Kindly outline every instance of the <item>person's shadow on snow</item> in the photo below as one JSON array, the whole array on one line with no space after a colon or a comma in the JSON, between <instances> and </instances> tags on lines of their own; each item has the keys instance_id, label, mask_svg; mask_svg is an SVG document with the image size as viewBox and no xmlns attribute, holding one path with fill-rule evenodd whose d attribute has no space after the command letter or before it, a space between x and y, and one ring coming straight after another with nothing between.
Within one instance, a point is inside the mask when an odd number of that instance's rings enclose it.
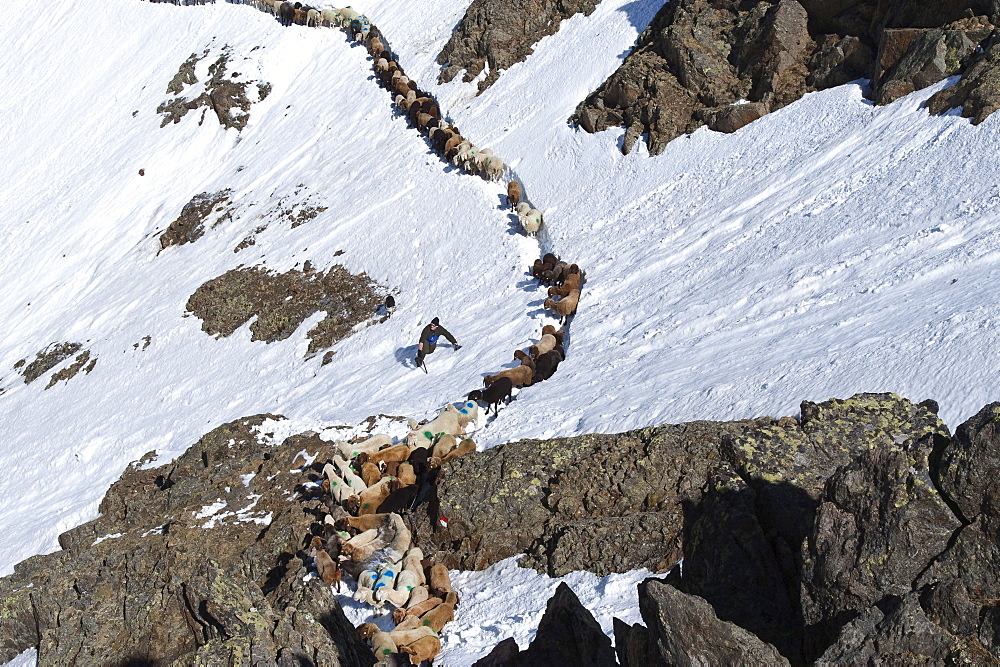
<instances>
[{"instance_id":1,"label":"person's shadow on snow","mask_svg":"<svg viewBox=\"0 0 1000 667\"><path fill-rule=\"evenodd\" d=\"M414 361L417 353L417 345L416 344L399 348L395 351L395 357L400 364L408 368L416 368Z\"/></svg>"}]
</instances>

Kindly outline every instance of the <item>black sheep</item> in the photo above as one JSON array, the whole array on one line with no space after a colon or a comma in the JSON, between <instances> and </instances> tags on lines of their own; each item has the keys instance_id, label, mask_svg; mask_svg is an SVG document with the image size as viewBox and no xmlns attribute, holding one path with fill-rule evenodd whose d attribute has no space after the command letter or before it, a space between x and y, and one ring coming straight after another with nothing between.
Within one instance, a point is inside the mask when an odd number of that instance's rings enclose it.
<instances>
[{"instance_id":1,"label":"black sheep","mask_svg":"<svg viewBox=\"0 0 1000 667\"><path fill-rule=\"evenodd\" d=\"M538 382L546 380L554 374L563 356L558 351L553 349L539 356L536 360L536 369L533 381Z\"/></svg>"},{"instance_id":2,"label":"black sheep","mask_svg":"<svg viewBox=\"0 0 1000 667\"><path fill-rule=\"evenodd\" d=\"M494 415L498 416L498 405L503 400L505 404L509 404L512 394L513 383L509 377L504 376L499 378L487 388L483 390L475 390L471 392L468 397L469 400L480 401L487 403L487 414L491 405L494 409Z\"/></svg>"},{"instance_id":3,"label":"black sheep","mask_svg":"<svg viewBox=\"0 0 1000 667\"><path fill-rule=\"evenodd\" d=\"M390 493L377 508L376 513L380 514L394 512L398 513L406 509L411 509L414 505L420 487L419 483L398 488Z\"/></svg>"}]
</instances>

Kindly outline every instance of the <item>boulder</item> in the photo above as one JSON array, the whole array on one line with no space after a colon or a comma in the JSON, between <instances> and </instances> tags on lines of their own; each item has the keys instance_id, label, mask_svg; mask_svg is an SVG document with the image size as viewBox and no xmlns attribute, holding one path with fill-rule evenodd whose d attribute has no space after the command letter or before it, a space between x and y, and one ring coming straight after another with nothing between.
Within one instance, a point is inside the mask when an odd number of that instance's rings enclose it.
<instances>
[{"instance_id":1,"label":"boulder","mask_svg":"<svg viewBox=\"0 0 1000 667\"><path fill-rule=\"evenodd\" d=\"M950 109L960 107L962 116L973 119L974 124L980 123L1000 108L1000 38L994 37L983 44L984 52L976 57L957 85L938 92L928 100L927 107L931 113L942 113Z\"/></svg>"},{"instance_id":2,"label":"boulder","mask_svg":"<svg viewBox=\"0 0 1000 667\"><path fill-rule=\"evenodd\" d=\"M109 490L100 506L100 517L60 535L61 551L19 562L13 574L0 580L0 658L8 659L34 646L41 664L141 664L177 662L187 664L298 664L371 665L376 660L344 615L330 589L308 575L300 551L323 507L318 500L300 499L298 487L318 472L302 468L301 450L324 460L332 455L334 447L311 434L290 437L281 444L272 443L266 426L278 416L261 414L225 424L208 433L173 462L151 468L152 453L130 467Z\"/></svg>"},{"instance_id":3,"label":"boulder","mask_svg":"<svg viewBox=\"0 0 1000 667\"><path fill-rule=\"evenodd\" d=\"M520 562L556 577L580 568L602 575L644 567L664 572L681 557L680 538L683 521L682 502L699 500L711 466L719 460L719 446L723 436L745 430L750 422L715 423L693 422L685 425L648 428L615 435L599 434L541 441L529 440L499 445L483 452L472 453L443 466L431 514L418 513L413 528L426 555L453 568L482 569L505 558L525 553L530 555ZM447 527L442 526L438 516L447 517Z\"/></svg>"},{"instance_id":4,"label":"boulder","mask_svg":"<svg viewBox=\"0 0 1000 667\"><path fill-rule=\"evenodd\" d=\"M901 30L886 30L879 58L879 69L875 84L874 97L877 104L887 104L898 98L960 72L966 59L975 52L979 42L971 40L966 30L927 29L919 30L905 29Z\"/></svg>"},{"instance_id":5,"label":"boulder","mask_svg":"<svg viewBox=\"0 0 1000 667\"><path fill-rule=\"evenodd\" d=\"M902 597L911 591L918 576L946 546L960 523L934 488L927 466L930 447L923 443L907 450L892 448L870 450L837 472L827 483L824 499L817 512L813 531L803 547L802 602L806 624L820 624L841 618L848 613L862 611L890 596Z\"/></svg>"},{"instance_id":6,"label":"boulder","mask_svg":"<svg viewBox=\"0 0 1000 667\"><path fill-rule=\"evenodd\" d=\"M535 636L528 648L520 653L514 663L520 667L549 667L553 665L571 665L601 667L614 667L617 663L610 639L606 636L590 611L585 608L568 585L563 581L548 602Z\"/></svg>"},{"instance_id":7,"label":"boulder","mask_svg":"<svg viewBox=\"0 0 1000 667\"><path fill-rule=\"evenodd\" d=\"M789 661L773 647L760 640L757 636L732 623L720 620L710 604L698 596L685 594L669 584L657 579L648 579L639 585L640 610L647 627L652 653L650 661L644 663L628 662L627 665L732 665L745 664L768 665L788 665Z\"/></svg>"},{"instance_id":8,"label":"boulder","mask_svg":"<svg viewBox=\"0 0 1000 667\"><path fill-rule=\"evenodd\" d=\"M442 69L438 83L447 83L461 72L465 72L463 80L470 83L488 67L488 75L478 84L480 92L496 81L502 71L523 60L532 52L532 46L539 40L558 31L561 21L578 13L591 14L600 0L527 0L516 4L500 0L474 0L469 7L447 43L436 58Z\"/></svg>"},{"instance_id":9,"label":"boulder","mask_svg":"<svg viewBox=\"0 0 1000 667\"><path fill-rule=\"evenodd\" d=\"M885 612L876 607L871 607L843 627L835 643L826 650L815 664L819 666L876 664L944 664L951 655L951 637L928 618L921 607L916 595L911 593L900 600L891 601L891 611Z\"/></svg>"}]
</instances>

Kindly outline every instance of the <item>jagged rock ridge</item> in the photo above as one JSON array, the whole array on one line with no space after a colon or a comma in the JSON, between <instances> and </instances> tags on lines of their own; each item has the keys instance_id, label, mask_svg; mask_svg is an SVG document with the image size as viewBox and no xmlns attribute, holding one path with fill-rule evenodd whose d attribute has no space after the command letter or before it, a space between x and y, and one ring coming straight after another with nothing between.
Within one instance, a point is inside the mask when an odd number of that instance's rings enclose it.
<instances>
[{"instance_id":1,"label":"jagged rock ridge","mask_svg":"<svg viewBox=\"0 0 1000 667\"><path fill-rule=\"evenodd\" d=\"M954 74L969 73L958 90L942 91L929 107L936 112L967 103L965 114L980 121L1000 105L995 25L1000 18L1000 7L995 0L892 0L840 0L834 3L817 0L778 0L750 3L737 0L678 0L663 6L622 65L602 86L579 105L571 120L590 133L621 125L627 129L621 150L628 154L639 136L647 133L650 154L659 154L670 140L704 125L721 132L731 132L800 98L806 92L833 87L858 78L871 78L873 99L881 105Z\"/></svg>"}]
</instances>

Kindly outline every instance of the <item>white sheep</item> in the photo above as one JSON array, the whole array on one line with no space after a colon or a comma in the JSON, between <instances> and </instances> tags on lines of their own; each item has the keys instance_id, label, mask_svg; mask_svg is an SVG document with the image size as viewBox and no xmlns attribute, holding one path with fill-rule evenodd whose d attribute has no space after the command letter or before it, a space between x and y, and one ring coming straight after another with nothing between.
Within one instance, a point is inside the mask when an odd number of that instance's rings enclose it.
<instances>
[{"instance_id":1,"label":"white sheep","mask_svg":"<svg viewBox=\"0 0 1000 667\"><path fill-rule=\"evenodd\" d=\"M311 27L318 27L322 20L322 15L320 11L315 9L308 9L306 17L306 26Z\"/></svg>"},{"instance_id":2,"label":"white sheep","mask_svg":"<svg viewBox=\"0 0 1000 667\"><path fill-rule=\"evenodd\" d=\"M391 436L383 434L377 434L360 443L356 444L350 444L340 440L335 441L335 444L343 456L349 460L353 459L362 452L374 453L385 446L394 444Z\"/></svg>"},{"instance_id":3,"label":"white sheep","mask_svg":"<svg viewBox=\"0 0 1000 667\"><path fill-rule=\"evenodd\" d=\"M329 483L331 496L339 503L343 503L352 495L354 495L350 485L343 479L339 475L333 465L327 463L324 467L323 472Z\"/></svg>"},{"instance_id":4,"label":"white sheep","mask_svg":"<svg viewBox=\"0 0 1000 667\"><path fill-rule=\"evenodd\" d=\"M339 456L335 455L333 459L335 464L339 471L339 476L347 483L354 494L359 494L366 490L368 487L360 476L359 476L351 469L350 465L346 460Z\"/></svg>"},{"instance_id":5,"label":"white sheep","mask_svg":"<svg viewBox=\"0 0 1000 667\"><path fill-rule=\"evenodd\" d=\"M409 549L412 537L411 533L399 515L395 513L389 513L389 519L391 520L394 532L393 538L385 552L385 559L393 563L397 563L403 560L404 556Z\"/></svg>"},{"instance_id":6,"label":"white sheep","mask_svg":"<svg viewBox=\"0 0 1000 667\"><path fill-rule=\"evenodd\" d=\"M494 181L498 180L503 174L505 170L505 165L501 159L495 156L490 156L486 161L483 171L484 174L489 180Z\"/></svg>"},{"instance_id":7,"label":"white sheep","mask_svg":"<svg viewBox=\"0 0 1000 667\"><path fill-rule=\"evenodd\" d=\"M527 234L533 237L536 235L543 223L543 213L537 209L532 208L525 212L523 216L520 213L520 203L518 217L521 224Z\"/></svg>"},{"instance_id":8,"label":"white sheep","mask_svg":"<svg viewBox=\"0 0 1000 667\"><path fill-rule=\"evenodd\" d=\"M413 420L408 420L411 430L406 439L406 444L411 447L417 447L432 448L435 436L441 433L456 435L464 433L459 421L461 414L452 404L448 404L433 420L420 426Z\"/></svg>"},{"instance_id":9,"label":"white sheep","mask_svg":"<svg viewBox=\"0 0 1000 667\"><path fill-rule=\"evenodd\" d=\"M424 552L418 547L412 547L407 553L403 561L403 569L412 571L418 579L418 585L425 585L426 579L423 568L422 562L424 558Z\"/></svg>"}]
</instances>

